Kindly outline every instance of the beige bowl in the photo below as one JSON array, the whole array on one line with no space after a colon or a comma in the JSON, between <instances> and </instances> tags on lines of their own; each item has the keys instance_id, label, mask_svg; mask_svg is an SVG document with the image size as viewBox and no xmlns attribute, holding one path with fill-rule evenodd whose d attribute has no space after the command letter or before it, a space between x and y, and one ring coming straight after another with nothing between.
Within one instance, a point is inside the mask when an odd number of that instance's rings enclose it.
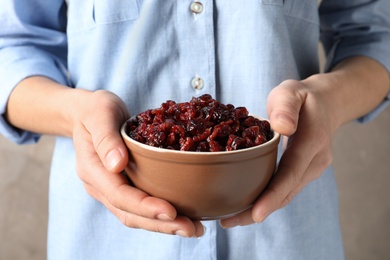
<instances>
[{"instance_id":1,"label":"beige bowl","mask_svg":"<svg viewBox=\"0 0 390 260\"><path fill-rule=\"evenodd\" d=\"M258 146L235 151L213 152L193 152L172 150L154 147L143 144L132 139L126 134L126 123L122 126L121 134L130 152L129 163L125 171L128 176L136 187L153 196L164 199L172 204L180 214L196 220L208 220L225 218L250 208L256 199L266 186L275 171L277 155L277 151L280 135L275 132L273 139L264 144Z\"/></svg>"}]
</instances>

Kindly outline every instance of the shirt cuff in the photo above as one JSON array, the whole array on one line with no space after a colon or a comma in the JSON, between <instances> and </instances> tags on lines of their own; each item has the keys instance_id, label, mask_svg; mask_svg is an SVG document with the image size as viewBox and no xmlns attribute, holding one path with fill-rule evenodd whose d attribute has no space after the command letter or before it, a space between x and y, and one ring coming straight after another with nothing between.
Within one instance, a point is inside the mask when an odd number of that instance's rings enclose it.
<instances>
[{"instance_id":1,"label":"shirt cuff","mask_svg":"<svg viewBox=\"0 0 390 260\"><path fill-rule=\"evenodd\" d=\"M390 49L388 48L388 44L384 44L390 42L390 35L386 36L381 35L377 37L370 35L371 39L360 39L361 42L353 37L347 40L345 39L336 44L334 48L330 52L328 58L328 63L326 66L326 71L330 71L334 66L342 60L354 56L364 56L369 57L377 61L383 65L387 70L390 75ZM365 123L370 121L374 118L389 105L390 101L390 91L387 96L377 107L367 114L361 117L356 119L359 123Z\"/></svg>"},{"instance_id":2,"label":"shirt cuff","mask_svg":"<svg viewBox=\"0 0 390 260\"><path fill-rule=\"evenodd\" d=\"M370 121L376 117L378 115L389 105L390 99L390 92L387 97L373 110L369 113L357 119L357 122L364 123L366 123Z\"/></svg>"},{"instance_id":3,"label":"shirt cuff","mask_svg":"<svg viewBox=\"0 0 390 260\"><path fill-rule=\"evenodd\" d=\"M8 100L11 93L17 84L24 79L31 76L45 76L61 84L68 85L68 81L65 67L60 60L49 54L32 47L18 47L16 48L2 49L0 53L0 64L2 64L0 71L0 133L13 142L19 144L25 144L37 142L40 136L39 134L18 129L9 124L5 118L5 113Z\"/></svg>"}]
</instances>

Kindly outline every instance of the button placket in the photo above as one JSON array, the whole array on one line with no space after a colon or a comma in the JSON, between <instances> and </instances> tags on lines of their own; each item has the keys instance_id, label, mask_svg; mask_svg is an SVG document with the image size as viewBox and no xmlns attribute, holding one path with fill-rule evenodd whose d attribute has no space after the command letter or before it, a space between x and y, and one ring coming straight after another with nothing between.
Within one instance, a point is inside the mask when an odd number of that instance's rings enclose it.
<instances>
[{"instance_id":1,"label":"button placket","mask_svg":"<svg viewBox=\"0 0 390 260\"><path fill-rule=\"evenodd\" d=\"M203 12L203 4L200 2L192 2L190 6L190 9L193 14L194 12L195 17L193 18L197 19L197 15ZM204 85L204 80L197 75L191 80L191 84L194 90L199 90L203 89Z\"/></svg>"},{"instance_id":2,"label":"button placket","mask_svg":"<svg viewBox=\"0 0 390 260\"><path fill-rule=\"evenodd\" d=\"M207 0L198 1L190 0L182 0L177 2L178 35L180 35L180 41L181 51L180 55L181 63L184 64L181 68L183 77L183 84L188 86L199 95L205 93L215 95L215 65L213 15L213 0Z\"/></svg>"}]
</instances>

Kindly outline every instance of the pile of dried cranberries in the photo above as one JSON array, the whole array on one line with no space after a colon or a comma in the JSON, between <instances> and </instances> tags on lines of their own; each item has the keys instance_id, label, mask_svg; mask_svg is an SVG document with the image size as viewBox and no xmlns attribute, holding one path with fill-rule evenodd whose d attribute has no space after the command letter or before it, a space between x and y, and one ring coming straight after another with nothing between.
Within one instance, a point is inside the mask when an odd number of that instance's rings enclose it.
<instances>
[{"instance_id":1,"label":"pile of dried cranberries","mask_svg":"<svg viewBox=\"0 0 390 260\"><path fill-rule=\"evenodd\" d=\"M273 137L268 121L261 120L249 115L248 110L244 107L235 107L230 104L225 105L212 98L208 93L197 98L193 97L191 101L187 102L179 103L169 100L162 104L160 108L151 109L132 117L127 121L126 132L132 139L151 146L169 149L185 151L214 152L219 151L231 151L251 147L265 143Z\"/></svg>"}]
</instances>

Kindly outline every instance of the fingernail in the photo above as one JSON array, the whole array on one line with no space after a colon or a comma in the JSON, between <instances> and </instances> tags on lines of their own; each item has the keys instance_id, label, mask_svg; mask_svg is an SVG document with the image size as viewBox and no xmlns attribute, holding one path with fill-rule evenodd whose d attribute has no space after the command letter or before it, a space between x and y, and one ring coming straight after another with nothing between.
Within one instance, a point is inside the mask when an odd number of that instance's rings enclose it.
<instances>
[{"instance_id":1,"label":"fingernail","mask_svg":"<svg viewBox=\"0 0 390 260\"><path fill-rule=\"evenodd\" d=\"M175 218L173 218L168 215L164 213L160 214L158 214L157 217L157 219L166 221L170 221L174 219Z\"/></svg>"},{"instance_id":2,"label":"fingernail","mask_svg":"<svg viewBox=\"0 0 390 260\"><path fill-rule=\"evenodd\" d=\"M270 212L266 212L266 213L262 215L255 219L253 220L257 223L261 223L271 214Z\"/></svg>"},{"instance_id":3,"label":"fingernail","mask_svg":"<svg viewBox=\"0 0 390 260\"><path fill-rule=\"evenodd\" d=\"M108 153L106 157L106 161L107 169L110 170L114 169L119 162L122 158L122 156L118 149L113 149Z\"/></svg>"},{"instance_id":4,"label":"fingernail","mask_svg":"<svg viewBox=\"0 0 390 260\"><path fill-rule=\"evenodd\" d=\"M183 237L187 237L188 238L189 237L187 233L185 231L181 230L177 230L175 233L175 234Z\"/></svg>"},{"instance_id":5,"label":"fingernail","mask_svg":"<svg viewBox=\"0 0 390 260\"><path fill-rule=\"evenodd\" d=\"M278 114L276 117L277 120L282 122L284 124L289 124L294 125L295 123L293 119L288 116L284 114Z\"/></svg>"},{"instance_id":6,"label":"fingernail","mask_svg":"<svg viewBox=\"0 0 390 260\"><path fill-rule=\"evenodd\" d=\"M205 227L202 223L203 229L203 233L199 236L194 235L194 238L196 238L200 239L201 238L206 234L207 230L206 225Z\"/></svg>"},{"instance_id":7,"label":"fingernail","mask_svg":"<svg viewBox=\"0 0 390 260\"><path fill-rule=\"evenodd\" d=\"M226 219L220 222L221 227L225 229L230 228L232 228L238 226L239 224L238 220L235 218L229 218L231 219Z\"/></svg>"}]
</instances>

